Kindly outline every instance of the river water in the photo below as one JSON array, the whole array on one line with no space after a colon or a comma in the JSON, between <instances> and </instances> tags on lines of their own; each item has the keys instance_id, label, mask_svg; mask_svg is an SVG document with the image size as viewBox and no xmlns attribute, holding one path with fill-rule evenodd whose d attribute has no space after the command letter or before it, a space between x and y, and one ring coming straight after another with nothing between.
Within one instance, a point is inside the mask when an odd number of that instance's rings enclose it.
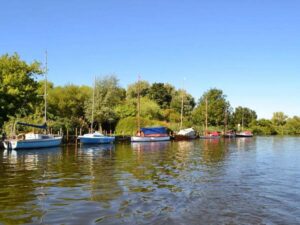
<instances>
[{"instance_id":1,"label":"river water","mask_svg":"<svg viewBox=\"0 0 300 225\"><path fill-rule=\"evenodd\" d=\"M202 140L175 142L121 144L113 145L87 146L74 145L50 149L14 151L0 151L0 223L7 224L194 224L300 224L300 137L257 137L248 139L216 140Z\"/></svg>"}]
</instances>

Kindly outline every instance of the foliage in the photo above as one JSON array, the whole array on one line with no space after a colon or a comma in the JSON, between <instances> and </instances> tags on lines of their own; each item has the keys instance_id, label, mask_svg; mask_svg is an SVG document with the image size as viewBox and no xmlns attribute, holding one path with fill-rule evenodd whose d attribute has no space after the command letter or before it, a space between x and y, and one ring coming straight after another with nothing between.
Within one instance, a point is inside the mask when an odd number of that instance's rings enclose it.
<instances>
[{"instance_id":1,"label":"foliage","mask_svg":"<svg viewBox=\"0 0 300 225\"><path fill-rule=\"evenodd\" d=\"M28 64L24 61L20 59L19 55L15 54L11 56L7 54L0 57L0 126L12 116L16 116L18 114L21 116L25 116L33 112L34 112L34 107L39 103L40 99L37 95L37 91L38 84L36 80L37 75L42 74L42 70L39 63L35 61L34 63Z\"/></svg>"},{"instance_id":2,"label":"foliage","mask_svg":"<svg viewBox=\"0 0 300 225\"><path fill-rule=\"evenodd\" d=\"M273 135L277 134L276 128L275 128L273 123L272 122L272 121L265 119L259 119L261 120L253 121L252 122L250 125L252 132L257 135Z\"/></svg>"},{"instance_id":3,"label":"foliage","mask_svg":"<svg viewBox=\"0 0 300 225\"><path fill-rule=\"evenodd\" d=\"M169 108L172 98L172 89L170 85L166 85L163 83L153 83L149 90L149 97L152 101L153 100L163 109Z\"/></svg>"},{"instance_id":4,"label":"foliage","mask_svg":"<svg viewBox=\"0 0 300 225\"><path fill-rule=\"evenodd\" d=\"M101 126L105 123L109 121L117 121L117 115L115 111L116 106L122 102L125 98L125 90L120 87L118 83L118 79L113 75L109 75L111 76L106 76L102 78L97 78L95 82L95 98L94 117L94 121L99 124L101 131ZM85 108L85 114L87 119L91 122L92 116L92 97L86 101Z\"/></svg>"},{"instance_id":5,"label":"foliage","mask_svg":"<svg viewBox=\"0 0 300 225\"><path fill-rule=\"evenodd\" d=\"M174 91L174 92L171 103L170 104L170 108L181 114L181 113L182 99L183 101L183 115L184 117L191 116L192 111L194 108L196 104L194 98L184 90L177 90L179 91Z\"/></svg>"},{"instance_id":6,"label":"foliage","mask_svg":"<svg viewBox=\"0 0 300 225\"><path fill-rule=\"evenodd\" d=\"M238 125L238 124L243 127L242 128L246 127L250 127L249 126L251 122L256 120L257 119L257 115L255 111L250 109L246 107L242 107L240 106L236 108L232 116L233 116L232 123L233 121L234 125Z\"/></svg>"},{"instance_id":7,"label":"foliage","mask_svg":"<svg viewBox=\"0 0 300 225\"><path fill-rule=\"evenodd\" d=\"M87 86L78 86L70 84L64 86L60 86L53 88L48 91L48 110L49 114L55 117L68 118L73 117L84 118L84 103L91 99L92 93L92 89Z\"/></svg>"},{"instance_id":8,"label":"foliage","mask_svg":"<svg viewBox=\"0 0 300 225\"><path fill-rule=\"evenodd\" d=\"M219 126L223 124L224 124L225 110L229 111L227 110L231 107L228 101L226 101L226 97L223 93L223 91L215 88L209 90L203 94L201 98L199 99L197 107L194 110L192 114L193 116L193 121L198 125L205 124L206 115L206 98L207 100L207 104L208 124L210 126Z\"/></svg>"},{"instance_id":9,"label":"foliage","mask_svg":"<svg viewBox=\"0 0 300 225\"><path fill-rule=\"evenodd\" d=\"M294 135L300 135L300 118L299 116L295 116L292 118L287 119L285 127L286 127L287 133L287 134Z\"/></svg>"},{"instance_id":10,"label":"foliage","mask_svg":"<svg viewBox=\"0 0 300 225\"><path fill-rule=\"evenodd\" d=\"M286 115L282 112L274 112L273 114L272 121L275 125L280 126L284 125L285 124L288 117L287 115Z\"/></svg>"},{"instance_id":11,"label":"foliage","mask_svg":"<svg viewBox=\"0 0 300 225\"><path fill-rule=\"evenodd\" d=\"M126 94L127 98L137 98L138 90L139 88L140 96L143 97L144 97L148 95L149 93L150 85L148 81L144 81L142 80L132 84L128 85L127 91Z\"/></svg>"}]
</instances>

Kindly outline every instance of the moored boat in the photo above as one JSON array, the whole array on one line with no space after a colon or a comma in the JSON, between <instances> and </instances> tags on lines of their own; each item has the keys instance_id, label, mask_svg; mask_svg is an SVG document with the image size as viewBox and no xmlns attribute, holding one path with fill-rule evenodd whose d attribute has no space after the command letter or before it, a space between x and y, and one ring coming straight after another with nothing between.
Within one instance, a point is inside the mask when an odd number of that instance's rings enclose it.
<instances>
[{"instance_id":1,"label":"moored boat","mask_svg":"<svg viewBox=\"0 0 300 225\"><path fill-rule=\"evenodd\" d=\"M104 135L98 132L94 132L94 133L85 134L80 136L78 136L78 140L79 139L81 143L86 144L100 144L111 143L115 141L115 137L107 136Z\"/></svg>"},{"instance_id":2,"label":"moored boat","mask_svg":"<svg viewBox=\"0 0 300 225\"><path fill-rule=\"evenodd\" d=\"M165 127L145 127L147 128L142 128L137 132L136 136L131 137L131 141L134 142L145 142L164 141L168 141L170 140L170 136L169 136Z\"/></svg>"},{"instance_id":3,"label":"moored boat","mask_svg":"<svg viewBox=\"0 0 300 225\"><path fill-rule=\"evenodd\" d=\"M4 142L4 147L7 149L23 149L42 148L53 147L58 146L60 145L62 141L62 137L60 136L57 137L53 135L49 134L40 134L29 133L22 135L18 135L18 139L14 139L8 140Z\"/></svg>"},{"instance_id":4,"label":"moored boat","mask_svg":"<svg viewBox=\"0 0 300 225\"><path fill-rule=\"evenodd\" d=\"M236 137L236 133L233 131L226 131L223 135L224 138L235 138Z\"/></svg>"},{"instance_id":5,"label":"moored boat","mask_svg":"<svg viewBox=\"0 0 300 225\"><path fill-rule=\"evenodd\" d=\"M213 131L215 132L207 132L203 135L199 135L201 136L198 138L203 139L217 139L221 137L219 132Z\"/></svg>"},{"instance_id":6,"label":"moored boat","mask_svg":"<svg viewBox=\"0 0 300 225\"><path fill-rule=\"evenodd\" d=\"M178 133L174 135L174 140L189 140L196 139L197 137L195 130L192 128L186 128L188 129L183 129L178 132Z\"/></svg>"},{"instance_id":7,"label":"moored boat","mask_svg":"<svg viewBox=\"0 0 300 225\"><path fill-rule=\"evenodd\" d=\"M253 137L253 133L250 131L241 131L243 132L236 133L236 137Z\"/></svg>"}]
</instances>

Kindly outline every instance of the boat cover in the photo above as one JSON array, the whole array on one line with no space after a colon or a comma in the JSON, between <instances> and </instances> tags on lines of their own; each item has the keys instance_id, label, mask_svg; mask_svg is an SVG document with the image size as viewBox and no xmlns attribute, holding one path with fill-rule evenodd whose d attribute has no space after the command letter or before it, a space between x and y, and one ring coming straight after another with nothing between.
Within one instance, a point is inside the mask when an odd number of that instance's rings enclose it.
<instances>
[{"instance_id":1,"label":"boat cover","mask_svg":"<svg viewBox=\"0 0 300 225\"><path fill-rule=\"evenodd\" d=\"M167 134L167 131L165 127L148 127L146 128L141 128L141 130L144 134L145 135L161 134Z\"/></svg>"},{"instance_id":2,"label":"boat cover","mask_svg":"<svg viewBox=\"0 0 300 225\"><path fill-rule=\"evenodd\" d=\"M47 124L45 123L42 125L38 125L25 123L21 122L17 122L18 125L27 126L28 126L41 129L45 129L46 131L47 127Z\"/></svg>"},{"instance_id":3,"label":"boat cover","mask_svg":"<svg viewBox=\"0 0 300 225\"><path fill-rule=\"evenodd\" d=\"M188 129L183 129L178 132L178 135L191 136L195 136L195 130L192 128L186 128Z\"/></svg>"}]
</instances>

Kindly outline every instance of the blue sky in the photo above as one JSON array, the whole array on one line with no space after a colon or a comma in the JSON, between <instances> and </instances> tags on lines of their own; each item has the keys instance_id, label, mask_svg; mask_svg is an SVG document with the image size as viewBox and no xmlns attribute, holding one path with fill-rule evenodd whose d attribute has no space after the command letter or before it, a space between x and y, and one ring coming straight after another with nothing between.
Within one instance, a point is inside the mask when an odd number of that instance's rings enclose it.
<instances>
[{"instance_id":1,"label":"blue sky","mask_svg":"<svg viewBox=\"0 0 300 225\"><path fill-rule=\"evenodd\" d=\"M49 79L57 85L70 83L91 85L94 75L116 74L120 80L120 84L124 87L137 80L139 73L143 79L153 82L168 82L179 88L183 86L183 78L186 77L185 88L197 99L208 89L214 87L222 89L233 107L244 106L255 110L260 118L271 118L274 111L283 111L290 116L300 115L300 12L300 2L296 0L205 0L167 0L163 1L123 0L82 1L76 0L53 0L49 1L31 0L12 0L1 2L0 24L0 54L18 52L23 59L29 62L36 60L43 61L45 48L48 52Z\"/></svg>"}]
</instances>

